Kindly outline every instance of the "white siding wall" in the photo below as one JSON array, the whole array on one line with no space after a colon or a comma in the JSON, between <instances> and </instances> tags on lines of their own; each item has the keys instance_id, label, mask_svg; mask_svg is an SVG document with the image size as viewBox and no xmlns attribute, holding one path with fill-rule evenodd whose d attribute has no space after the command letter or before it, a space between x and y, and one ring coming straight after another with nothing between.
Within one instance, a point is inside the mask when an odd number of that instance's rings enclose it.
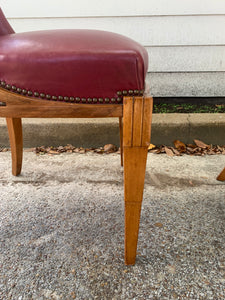
<instances>
[{"instance_id":1,"label":"white siding wall","mask_svg":"<svg viewBox=\"0 0 225 300\"><path fill-rule=\"evenodd\" d=\"M36 1L26 0L0 0L0 5L14 28L18 32L44 29L67 28L87 28L107 30L117 32L129 36L142 44L147 48L149 55L149 69L148 80L151 87L151 91L154 96L225 96L225 0L96 0L40 0Z\"/></svg>"}]
</instances>

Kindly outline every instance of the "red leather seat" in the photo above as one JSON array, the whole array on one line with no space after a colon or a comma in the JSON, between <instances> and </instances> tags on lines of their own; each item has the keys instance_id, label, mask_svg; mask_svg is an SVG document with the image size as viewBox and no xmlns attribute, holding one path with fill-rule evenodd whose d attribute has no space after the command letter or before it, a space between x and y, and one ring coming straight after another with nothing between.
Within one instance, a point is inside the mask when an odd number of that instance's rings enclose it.
<instances>
[{"instance_id":1,"label":"red leather seat","mask_svg":"<svg viewBox=\"0 0 225 300\"><path fill-rule=\"evenodd\" d=\"M148 54L144 47L132 40L121 35L109 32L92 30L78 30L60 30L42 31L11 34L0 36L0 76L1 86L11 91L29 96L58 101L65 101L81 103L122 103L122 95L139 95L143 94L145 80L148 64Z\"/></svg>"}]
</instances>

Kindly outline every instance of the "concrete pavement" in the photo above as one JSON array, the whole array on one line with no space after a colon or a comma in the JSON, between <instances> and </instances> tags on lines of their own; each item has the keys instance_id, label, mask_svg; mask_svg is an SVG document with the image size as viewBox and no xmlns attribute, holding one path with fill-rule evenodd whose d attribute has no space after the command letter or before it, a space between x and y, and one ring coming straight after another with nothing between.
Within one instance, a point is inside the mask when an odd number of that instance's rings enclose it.
<instances>
[{"instance_id":1,"label":"concrete pavement","mask_svg":"<svg viewBox=\"0 0 225 300\"><path fill-rule=\"evenodd\" d=\"M148 159L136 266L126 267L123 261L123 170L120 166L120 154L101 155L90 153L85 154L37 155L30 152L24 152L24 161L22 175L14 178L11 174L11 163L10 152L0 153L0 299L144 299L225 299L225 269L225 183L217 182L215 178L225 165L225 155L197 157L185 156L179 157L171 157L164 155L149 154Z\"/></svg>"}]
</instances>

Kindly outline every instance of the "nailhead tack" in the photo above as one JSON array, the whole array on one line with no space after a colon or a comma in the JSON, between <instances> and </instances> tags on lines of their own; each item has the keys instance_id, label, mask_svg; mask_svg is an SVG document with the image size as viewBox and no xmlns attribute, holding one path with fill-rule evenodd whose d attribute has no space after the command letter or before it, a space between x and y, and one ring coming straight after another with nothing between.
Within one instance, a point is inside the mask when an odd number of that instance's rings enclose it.
<instances>
[{"instance_id":1,"label":"nailhead tack","mask_svg":"<svg viewBox=\"0 0 225 300\"><path fill-rule=\"evenodd\" d=\"M49 100L60 101L73 102L80 103L78 102L87 103L121 103L123 98L123 96L129 95L130 96L141 96L144 94L144 90L136 90L138 89L132 90L127 90L117 91L116 93L118 97L116 98L107 98L109 97L103 98L83 98L77 97L61 96L52 96L48 94L42 93L40 93L36 91L32 92L32 91L20 88L13 85L8 84L4 81L0 80L0 86L5 89L10 90L16 93L22 94L28 96L40 97L40 98Z\"/></svg>"}]
</instances>

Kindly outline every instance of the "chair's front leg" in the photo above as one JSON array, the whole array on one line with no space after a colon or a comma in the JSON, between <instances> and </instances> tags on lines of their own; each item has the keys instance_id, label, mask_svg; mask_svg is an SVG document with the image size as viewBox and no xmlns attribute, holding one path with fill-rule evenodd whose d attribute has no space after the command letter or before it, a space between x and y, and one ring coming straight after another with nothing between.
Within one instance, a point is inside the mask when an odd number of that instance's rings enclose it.
<instances>
[{"instance_id":1,"label":"chair's front leg","mask_svg":"<svg viewBox=\"0 0 225 300\"><path fill-rule=\"evenodd\" d=\"M217 179L217 180L221 181L225 181L225 167L218 176Z\"/></svg>"},{"instance_id":2,"label":"chair's front leg","mask_svg":"<svg viewBox=\"0 0 225 300\"><path fill-rule=\"evenodd\" d=\"M12 173L15 177L21 173L22 164L23 152L23 142L22 127L22 123L21 118L6 118L9 136L10 143L11 147L12 165Z\"/></svg>"},{"instance_id":3,"label":"chair's front leg","mask_svg":"<svg viewBox=\"0 0 225 300\"><path fill-rule=\"evenodd\" d=\"M148 146L150 142L151 123L153 99L149 97L125 97L124 101L123 122L124 173L124 188L125 210L125 264L130 265L135 263L138 237L139 225L144 184Z\"/></svg>"},{"instance_id":4,"label":"chair's front leg","mask_svg":"<svg viewBox=\"0 0 225 300\"><path fill-rule=\"evenodd\" d=\"M120 137L120 150L121 162L121 166L123 166L123 118L121 117L119 117L119 121Z\"/></svg>"}]
</instances>

